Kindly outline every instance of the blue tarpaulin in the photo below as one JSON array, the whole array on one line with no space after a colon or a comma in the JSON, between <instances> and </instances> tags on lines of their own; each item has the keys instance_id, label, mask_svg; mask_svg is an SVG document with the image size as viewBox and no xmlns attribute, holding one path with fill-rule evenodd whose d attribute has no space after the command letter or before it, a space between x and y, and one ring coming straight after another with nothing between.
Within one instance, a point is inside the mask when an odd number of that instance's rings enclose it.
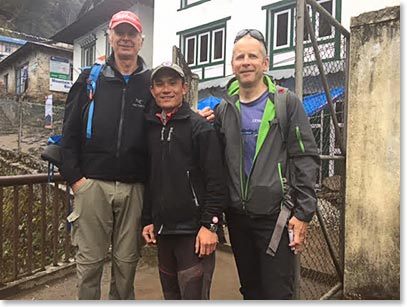
<instances>
[{"instance_id":1,"label":"blue tarpaulin","mask_svg":"<svg viewBox=\"0 0 407 307\"><path fill-rule=\"evenodd\" d=\"M210 96L199 100L198 103L198 110L202 110L204 108L208 106L212 109L215 109L213 108L217 106L216 105L220 103L221 99L217 97L213 96Z\"/></svg>"},{"instance_id":2,"label":"blue tarpaulin","mask_svg":"<svg viewBox=\"0 0 407 307\"><path fill-rule=\"evenodd\" d=\"M325 92L315 94L304 97L303 102L304 107L307 115L311 116L320 111L328 104L328 101ZM332 100L332 102L335 103L339 97L343 96L344 92L344 88L342 87L338 87L331 90L330 89L330 93Z\"/></svg>"},{"instance_id":3,"label":"blue tarpaulin","mask_svg":"<svg viewBox=\"0 0 407 307\"><path fill-rule=\"evenodd\" d=\"M325 92L319 92L321 93L314 94L304 97L303 103L306 113L309 117L322 110L328 103L327 96L326 98ZM222 99L214 96L209 96L198 101L198 111L208 106L212 109L218 105ZM334 104L338 99L338 98L342 97L344 93L344 87L338 87L330 90L330 95Z\"/></svg>"}]
</instances>

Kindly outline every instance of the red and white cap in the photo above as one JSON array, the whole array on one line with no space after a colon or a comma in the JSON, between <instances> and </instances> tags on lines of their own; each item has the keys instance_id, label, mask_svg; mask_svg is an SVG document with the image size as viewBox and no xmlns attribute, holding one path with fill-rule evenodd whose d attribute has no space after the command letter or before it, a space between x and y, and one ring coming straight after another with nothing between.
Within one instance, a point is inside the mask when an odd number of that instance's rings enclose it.
<instances>
[{"instance_id":1,"label":"red and white cap","mask_svg":"<svg viewBox=\"0 0 407 307\"><path fill-rule=\"evenodd\" d=\"M137 15L130 11L121 11L113 15L110 21L109 26L110 29L113 29L120 24L125 23L127 23L133 26L137 31L141 33L142 31L142 26L141 21Z\"/></svg>"}]
</instances>

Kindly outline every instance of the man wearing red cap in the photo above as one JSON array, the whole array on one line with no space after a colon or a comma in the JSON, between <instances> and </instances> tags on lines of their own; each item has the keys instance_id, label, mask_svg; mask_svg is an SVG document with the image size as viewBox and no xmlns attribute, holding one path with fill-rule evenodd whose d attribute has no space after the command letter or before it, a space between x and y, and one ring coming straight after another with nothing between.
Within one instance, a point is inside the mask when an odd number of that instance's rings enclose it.
<instances>
[{"instance_id":1,"label":"man wearing red cap","mask_svg":"<svg viewBox=\"0 0 407 307\"><path fill-rule=\"evenodd\" d=\"M109 26L109 40L113 51L100 72L92 99L87 93L87 84L89 72L83 71L70 91L66 104L62 139L63 161L60 172L71 186L74 194L74 210L67 218L72 224L72 243L78 247L76 255L79 299L100 299L100 286L104 261L111 245L112 263L111 279L109 299L134 299L134 282L135 272L141 249L141 216L144 187L147 171L147 161L144 118L145 111L151 101L150 86L150 73L144 61L138 54L143 44L142 27L141 21L133 12L121 11L112 16Z\"/></svg>"}]
</instances>

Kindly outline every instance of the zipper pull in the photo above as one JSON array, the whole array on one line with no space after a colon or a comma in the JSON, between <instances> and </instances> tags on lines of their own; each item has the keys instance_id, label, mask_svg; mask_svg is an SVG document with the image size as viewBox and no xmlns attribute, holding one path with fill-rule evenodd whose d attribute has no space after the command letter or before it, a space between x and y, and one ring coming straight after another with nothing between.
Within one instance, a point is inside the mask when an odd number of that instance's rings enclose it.
<instances>
[{"instance_id":1,"label":"zipper pull","mask_svg":"<svg viewBox=\"0 0 407 307\"><path fill-rule=\"evenodd\" d=\"M173 127L170 127L170 128L167 140L168 142L171 141L171 136L173 132Z\"/></svg>"},{"instance_id":2,"label":"zipper pull","mask_svg":"<svg viewBox=\"0 0 407 307\"><path fill-rule=\"evenodd\" d=\"M165 128L163 125L161 132L161 141L164 141L164 136Z\"/></svg>"}]
</instances>

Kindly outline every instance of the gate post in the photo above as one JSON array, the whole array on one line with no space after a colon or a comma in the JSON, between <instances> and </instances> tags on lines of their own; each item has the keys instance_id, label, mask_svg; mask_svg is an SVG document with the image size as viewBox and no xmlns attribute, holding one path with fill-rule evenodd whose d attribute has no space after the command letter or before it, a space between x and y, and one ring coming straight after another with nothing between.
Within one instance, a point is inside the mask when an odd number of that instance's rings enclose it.
<instances>
[{"instance_id":1,"label":"gate post","mask_svg":"<svg viewBox=\"0 0 407 307\"><path fill-rule=\"evenodd\" d=\"M303 39L304 35L304 24L305 4L305 0L296 0L296 30L295 53L295 92L301 102L303 99L303 73L304 51ZM300 253L295 256L295 269L294 290L293 299L300 300L301 259Z\"/></svg>"}]
</instances>

